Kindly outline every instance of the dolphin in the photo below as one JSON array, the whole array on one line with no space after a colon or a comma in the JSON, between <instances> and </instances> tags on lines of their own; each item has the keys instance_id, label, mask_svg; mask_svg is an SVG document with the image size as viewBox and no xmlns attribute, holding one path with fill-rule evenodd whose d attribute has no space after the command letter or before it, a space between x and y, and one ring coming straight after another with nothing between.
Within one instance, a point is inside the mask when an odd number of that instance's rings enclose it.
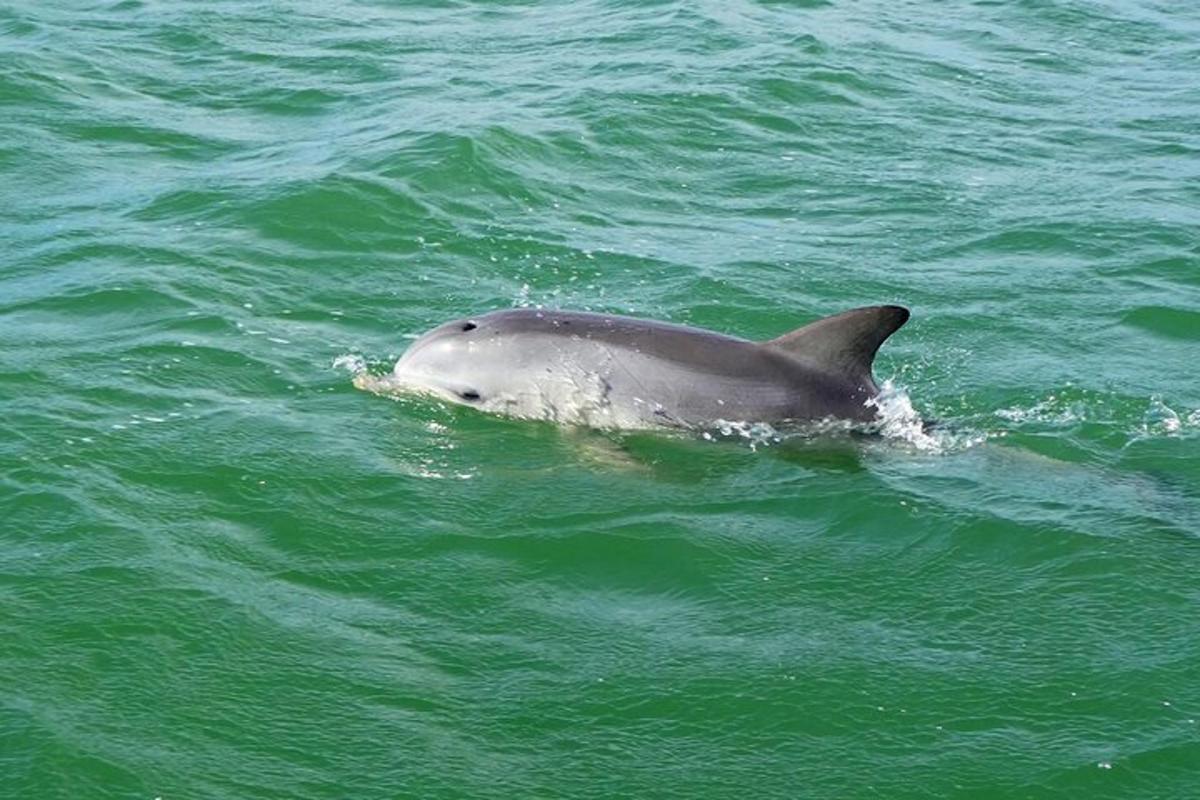
<instances>
[{"instance_id":1,"label":"dolphin","mask_svg":"<svg viewBox=\"0 0 1200 800\"><path fill-rule=\"evenodd\" d=\"M874 401L880 391L872 375L872 362L881 344L907 321L910 311L900 306L884 305L859 308L818 320L769 341L757 342L689 326L609 314L533 309L502 310L444 323L419 337L398 360L391 375L358 374L355 386L382 394L417 392L431 394L453 403L508 416L607 429L641 429L663 427L702 429L738 422L778 424L833 419L870 423L877 417Z\"/></svg>"}]
</instances>

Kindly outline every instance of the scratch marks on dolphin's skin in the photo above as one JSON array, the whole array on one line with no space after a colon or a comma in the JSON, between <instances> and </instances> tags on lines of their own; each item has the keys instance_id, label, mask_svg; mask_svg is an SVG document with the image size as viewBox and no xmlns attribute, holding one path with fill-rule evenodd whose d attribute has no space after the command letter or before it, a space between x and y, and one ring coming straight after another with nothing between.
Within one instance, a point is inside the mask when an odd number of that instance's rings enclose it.
<instances>
[{"instance_id":1,"label":"scratch marks on dolphin's skin","mask_svg":"<svg viewBox=\"0 0 1200 800\"><path fill-rule=\"evenodd\" d=\"M597 375L601 385L601 394L598 400L600 405L606 408L612 404L610 398L613 388L612 383L603 375Z\"/></svg>"},{"instance_id":2,"label":"scratch marks on dolphin's skin","mask_svg":"<svg viewBox=\"0 0 1200 800\"><path fill-rule=\"evenodd\" d=\"M672 427L687 429L693 427L684 421L672 415L660 406L656 406L653 412L655 418L661 421L662 424Z\"/></svg>"},{"instance_id":3,"label":"scratch marks on dolphin's skin","mask_svg":"<svg viewBox=\"0 0 1200 800\"><path fill-rule=\"evenodd\" d=\"M640 395L648 395L650 393L642 380L631 370L629 366L621 360L617 358L608 345L602 345L603 349L608 359L611 366L620 369L638 391ZM609 389L611 392L611 383L609 383Z\"/></svg>"}]
</instances>

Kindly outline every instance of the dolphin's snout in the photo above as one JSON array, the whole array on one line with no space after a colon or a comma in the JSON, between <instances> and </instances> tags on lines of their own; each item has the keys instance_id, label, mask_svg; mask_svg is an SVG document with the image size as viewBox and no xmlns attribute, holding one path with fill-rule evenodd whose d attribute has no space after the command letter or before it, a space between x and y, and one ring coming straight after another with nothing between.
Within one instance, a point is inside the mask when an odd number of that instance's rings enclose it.
<instances>
[{"instance_id":1,"label":"dolphin's snout","mask_svg":"<svg viewBox=\"0 0 1200 800\"><path fill-rule=\"evenodd\" d=\"M378 394L383 394L392 391L396 388L393 376L389 375L380 376L365 372L361 372L354 376L352 383L357 389Z\"/></svg>"}]
</instances>

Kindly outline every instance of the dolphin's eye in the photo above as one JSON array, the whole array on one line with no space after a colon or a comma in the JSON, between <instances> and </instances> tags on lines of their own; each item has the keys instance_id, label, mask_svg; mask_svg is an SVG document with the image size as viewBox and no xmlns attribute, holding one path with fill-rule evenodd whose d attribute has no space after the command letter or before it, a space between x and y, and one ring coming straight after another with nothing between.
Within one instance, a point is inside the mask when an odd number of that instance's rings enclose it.
<instances>
[{"instance_id":1,"label":"dolphin's eye","mask_svg":"<svg viewBox=\"0 0 1200 800\"><path fill-rule=\"evenodd\" d=\"M470 331L475 329L478 327L476 323L472 322L467 322L462 325L461 330L464 332Z\"/></svg>"},{"instance_id":2,"label":"dolphin's eye","mask_svg":"<svg viewBox=\"0 0 1200 800\"><path fill-rule=\"evenodd\" d=\"M465 400L473 402L480 400L480 394L473 390L467 390L460 393L460 397Z\"/></svg>"}]
</instances>

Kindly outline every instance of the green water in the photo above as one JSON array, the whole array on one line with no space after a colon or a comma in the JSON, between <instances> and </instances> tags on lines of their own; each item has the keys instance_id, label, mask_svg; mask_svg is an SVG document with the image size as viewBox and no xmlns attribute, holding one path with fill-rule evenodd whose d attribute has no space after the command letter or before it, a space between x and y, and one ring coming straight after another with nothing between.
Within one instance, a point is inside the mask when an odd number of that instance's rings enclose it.
<instances>
[{"instance_id":1,"label":"green water","mask_svg":"<svg viewBox=\"0 0 1200 800\"><path fill-rule=\"evenodd\" d=\"M1154 0L980 2L484 3L15 2L0 7L0 793L7 798L1182 798L1200 794L1200 9ZM763 339L857 304L908 304L914 319L883 348L876 372L941 427L932 435L695 437L587 433L355 391L346 363L384 371L416 333L459 315L520 304L629 313Z\"/></svg>"}]
</instances>

